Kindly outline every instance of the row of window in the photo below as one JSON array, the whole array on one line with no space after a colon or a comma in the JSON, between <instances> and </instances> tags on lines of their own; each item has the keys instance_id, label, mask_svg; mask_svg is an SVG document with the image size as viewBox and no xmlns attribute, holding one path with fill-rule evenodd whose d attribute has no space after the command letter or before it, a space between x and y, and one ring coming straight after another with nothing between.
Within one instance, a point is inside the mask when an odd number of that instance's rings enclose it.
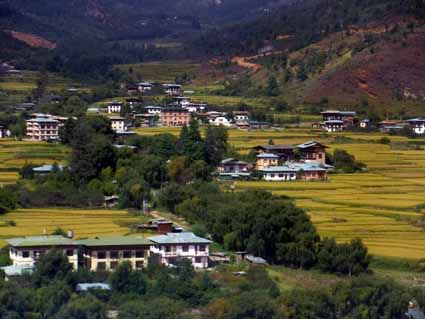
<instances>
[{"instance_id":1,"label":"row of window","mask_svg":"<svg viewBox=\"0 0 425 319\"><path fill-rule=\"evenodd\" d=\"M22 258L28 258L32 257L37 258L45 254L46 252L46 250L35 250L33 251L22 251ZM64 252L66 255L66 256L70 257L74 256L75 253L74 250L70 249L68 250L64 250ZM14 249L11 249L12 256L13 255L18 255L18 251Z\"/></svg>"},{"instance_id":2,"label":"row of window","mask_svg":"<svg viewBox=\"0 0 425 319\"><path fill-rule=\"evenodd\" d=\"M125 251L97 251L97 259L106 259L108 255L110 259L129 258L135 257L136 258L144 258L144 250L138 250L134 251L134 254L132 250L127 250Z\"/></svg>"},{"instance_id":3,"label":"row of window","mask_svg":"<svg viewBox=\"0 0 425 319\"><path fill-rule=\"evenodd\" d=\"M107 270L107 266L109 266L109 269L113 270L117 268L119 264L119 262L117 261L111 261L110 263L102 262L98 262L97 265L97 270ZM135 269L142 269L144 264L143 261L136 261L135 265Z\"/></svg>"},{"instance_id":4,"label":"row of window","mask_svg":"<svg viewBox=\"0 0 425 319\"><path fill-rule=\"evenodd\" d=\"M184 252L189 252L190 246L192 245L186 244L188 245L174 246L170 245L166 245L158 246L160 245L155 245L155 248L162 250L166 252L175 252L179 250L179 248ZM196 251L205 252L206 250L206 245L198 245L194 248L198 250Z\"/></svg>"}]
</instances>

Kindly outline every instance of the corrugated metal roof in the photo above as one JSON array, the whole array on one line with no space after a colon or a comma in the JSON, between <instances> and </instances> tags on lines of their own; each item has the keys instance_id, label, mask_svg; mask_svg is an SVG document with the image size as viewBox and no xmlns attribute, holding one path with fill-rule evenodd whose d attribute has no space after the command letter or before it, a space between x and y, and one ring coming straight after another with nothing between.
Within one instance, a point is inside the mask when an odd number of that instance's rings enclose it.
<instances>
[{"instance_id":1,"label":"corrugated metal roof","mask_svg":"<svg viewBox=\"0 0 425 319\"><path fill-rule=\"evenodd\" d=\"M284 165L265 168L262 169L261 172L269 173L286 172L298 172L302 170L305 171L323 171L327 170L322 167L313 164L303 163L294 163L292 164Z\"/></svg>"},{"instance_id":2,"label":"corrugated metal roof","mask_svg":"<svg viewBox=\"0 0 425 319\"><path fill-rule=\"evenodd\" d=\"M13 238L6 240L11 246L16 247L27 247L48 246L70 246L77 245L76 241L69 238L58 235L46 235L44 236L32 236Z\"/></svg>"},{"instance_id":3,"label":"corrugated metal roof","mask_svg":"<svg viewBox=\"0 0 425 319\"><path fill-rule=\"evenodd\" d=\"M105 283L80 283L76 285L76 291L79 292L85 292L93 289L100 290L111 290L111 286L109 284Z\"/></svg>"},{"instance_id":4,"label":"corrugated metal roof","mask_svg":"<svg viewBox=\"0 0 425 319\"><path fill-rule=\"evenodd\" d=\"M257 155L257 158L277 158L277 159L280 157L276 155L271 153L265 153Z\"/></svg>"},{"instance_id":5,"label":"corrugated metal roof","mask_svg":"<svg viewBox=\"0 0 425 319\"><path fill-rule=\"evenodd\" d=\"M17 276L22 275L26 273L32 273L34 269L34 267L25 265L25 266L10 265L10 266L1 267L0 269L4 272L7 277L12 276Z\"/></svg>"},{"instance_id":6,"label":"corrugated metal roof","mask_svg":"<svg viewBox=\"0 0 425 319\"><path fill-rule=\"evenodd\" d=\"M151 241L143 237L137 236L139 237L133 236L106 236L104 237L99 237L87 239L79 240L77 241L78 245L90 247L103 246L122 246L143 245L151 245L152 243Z\"/></svg>"},{"instance_id":7,"label":"corrugated metal roof","mask_svg":"<svg viewBox=\"0 0 425 319\"><path fill-rule=\"evenodd\" d=\"M203 243L207 244L212 242L211 241L207 239L197 236L193 233L189 232L184 232L180 233L169 233L165 235L161 235L150 237L149 238L152 242L160 244L173 244L194 243Z\"/></svg>"}]
</instances>

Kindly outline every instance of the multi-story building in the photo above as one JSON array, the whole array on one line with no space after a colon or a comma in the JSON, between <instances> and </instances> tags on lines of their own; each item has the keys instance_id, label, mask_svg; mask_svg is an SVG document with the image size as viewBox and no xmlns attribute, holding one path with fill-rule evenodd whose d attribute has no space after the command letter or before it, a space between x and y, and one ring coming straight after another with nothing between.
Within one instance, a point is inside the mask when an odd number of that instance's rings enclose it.
<instances>
[{"instance_id":1,"label":"multi-story building","mask_svg":"<svg viewBox=\"0 0 425 319\"><path fill-rule=\"evenodd\" d=\"M180 95L181 91L181 85L175 84L165 84L163 85L164 89L165 93L166 93L171 96L176 96Z\"/></svg>"},{"instance_id":2,"label":"multi-story building","mask_svg":"<svg viewBox=\"0 0 425 319\"><path fill-rule=\"evenodd\" d=\"M248 122L249 120L249 112L247 111L234 111L233 114L234 120L237 122Z\"/></svg>"},{"instance_id":3,"label":"multi-story building","mask_svg":"<svg viewBox=\"0 0 425 319\"><path fill-rule=\"evenodd\" d=\"M59 120L55 119L51 115L39 114L34 114L32 118L26 121L26 135L28 139L35 141L40 141L59 140L59 130L61 123Z\"/></svg>"},{"instance_id":4,"label":"multi-story building","mask_svg":"<svg viewBox=\"0 0 425 319\"><path fill-rule=\"evenodd\" d=\"M123 103L119 102L112 102L108 104L107 107L108 114L119 113L121 112L123 105Z\"/></svg>"},{"instance_id":5,"label":"multi-story building","mask_svg":"<svg viewBox=\"0 0 425 319\"><path fill-rule=\"evenodd\" d=\"M150 92L152 90L153 86L153 84L149 82L142 82L137 84L138 88L138 91L142 93Z\"/></svg>"},{"instance_id":6,"label":"multi-story building","mask_svg":"<svg viewBox=\"0 0 425 319\"><path fill-rule=\"evenodd\" d=\"M341 131L347 128L354 126L357 120L356 117L356 112L350 111L328 110L320 113L323 117L323 121L321 124L322 127L329 132L334 132Z\"/></svg>"},{"instance_id":7,"label":"multi-story building","mask_svg":"<svg viewBox=\"0 0 425 319\"><path fill-rule=\"evenodd\" d=\"M307 181L312 180L327 180L327 170L320 166L314 164L300 163L290 163L285 165L264 168L259 171L263 174L264 180L269 181L288 181L303 180Z\"/></svg>"},{"instance_id":8,"label":"multi-story building","mask_svg":"<svg viewBox=\"0 0 425 319\"><path fill-rule=\"evenodd\" d=\"M272 153L263 153L258 155L257 154L256 163L256 169L259 170L269 167L278 166L279 162L279 156L276 155Z\"/></svg>"},{"instance_id":9,"label":"multi-story building","mask_svg":"<svg viewBox=\"0 0 425 319\"><path fill-rule=\"evenodd\" d=\"M148 106L144 107L144 108L148 114L160 115L163 109L163 107L159 106Z\"/></svg>"},{"instance_id":10,"label":"multi-story building","mask_svg":"<svg viewBox=\"0 0 425 319\"><path fill-rule=\"evenodd\" d=\"M119 263L126 261L130 262L133 269L140 269L147 265L151 243L150 241L142 237L124 236L118 236L116 237L97 237L93 239L79 240L78 243L82 249L83 260L82 265L86 268L92 271L108 271L116 269Z\"/></svg>"},{"instance_id":11,"label":"multi-story building","mask_svg":"<svg viewBox=\"0 0 425 319\"><path fill-rule=\"evenodd\" d=\"M11 260L14 266L22 267L23 266L33 267L39 257L43 255L50 250L55 249L61 250L67 257L69 261L73 266L74 270L78 268L78 243L73 239L61 236L55 236L32 236L15 238L7 240L8 244L10 245L9 254Z\"/></svg>"},{"instance_id":12,"label":"multi-story building","mask_svg":"<svg viewBox=\"0 0 425 319\"><path fill-rule=\"evenodd\" d=\"M169 266L174 264L184 258L190 259L194 268L203 269L208 268L209 252L209 246L212 241L199 237L192 233L188 232L183 232L181 233L171 233L150 237L149 239L153 244L151 247L151 253L157 256L162 264Z\"/></svg>"},{"instance_id":13,"label":"multi-story building","mask_svg":"<svg viewBox=\"0 0 425 319\"><path fill-rule=\"evenodd\" d=\"M109 118L111 122L111 128L116 132L123 132L127 130L125 123L125 118L117 116L114 116Z\"/></svg>"},{"instance_id":14,"label":"multi-story building","mask_svg":"<svg viewBox=\"0 0 425 319\"><path fill-rule=\"evenodd\" d=\"M161 115L161 120L162 126L169 127L179 127L187 125L189 125L191 119L191 115L188 110L181 108L166 108L162 110Z\"/></svg>"}]
</instances>

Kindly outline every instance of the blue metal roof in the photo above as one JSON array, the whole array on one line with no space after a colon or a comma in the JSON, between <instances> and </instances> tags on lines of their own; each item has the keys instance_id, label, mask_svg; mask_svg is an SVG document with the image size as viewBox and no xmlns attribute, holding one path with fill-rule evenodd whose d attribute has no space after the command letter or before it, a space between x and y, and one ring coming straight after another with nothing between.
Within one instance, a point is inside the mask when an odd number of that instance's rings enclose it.
<instances>
[{"instance_id":1,"label":"blue metal roof","mask_svg":"<svg viewBox=\"0 0 425 319\"><path fill-rule=\"evenodd\" d=\"M26 273L32 273L35 267L26 265L24 266L11 265L9 266L1 267L0 269L4 272L7 277L12 276L17 276L22 275Z\"/></svg>"},{"instance_id":2,"label":"blue metal roof","mask_svg":"<svg viewBox=\"0 0 425 319\"><path fill-rule=\"evenodd\" d=\"M280 157L276 155L271 153L265 153L257 155L257 158L273 158L277 159Z\"/></svg>"},{"instance_id":3,"label":"blue metal roof","mask_svg":"<svg viewBox=\"0 0 425 319\"><path fill-rule=\"evenodd\" d=\"M211 241L207 239L197 236L193 233L189 232L184 232L180 233L168 233L165 235L161 235L150 237L148 239L155 243L160 244L183 244L187 243L187 244L191 243L193 244L197 243L202 244L207 244L211 243Z\"/></svg>"},{"instance_id":4,"label":"blue metal roof","mask_svg":"<svg viewBox=\"0 0 425 319\"><path fill-rule=\"evenodd\" d=\"M42 166L33 168L33 172L40 173L48 173L53 171L53 169L54 165L44 165ZM64 167L64 165L58 165L59 170L62 171Z\"/></svg>"},{"instance_id":5,"label":"blue metal roof","mask_svg":"<svg viewBox=\"0 0 425 319\"><path fill-rule=\"evenodd\" d=\"M76 285L76 291L79 292L85 292L93 289L100 290L111 290L111 286L109 284L105 283L80 283Z\"/></svg>"},{"instance_id":6,"label":"blue metal roof","mask_svg":"<svg viewBox=\"0 0 425 319\"><path fill-rule=\"evenodd\" d=\"M298 172L302 170L305 171L325 171L326 169L317 165L306 163L292 163L286 165L270 167L261 169L261 172L268 173L289 172Z\"/></svg>"}]
</instances>

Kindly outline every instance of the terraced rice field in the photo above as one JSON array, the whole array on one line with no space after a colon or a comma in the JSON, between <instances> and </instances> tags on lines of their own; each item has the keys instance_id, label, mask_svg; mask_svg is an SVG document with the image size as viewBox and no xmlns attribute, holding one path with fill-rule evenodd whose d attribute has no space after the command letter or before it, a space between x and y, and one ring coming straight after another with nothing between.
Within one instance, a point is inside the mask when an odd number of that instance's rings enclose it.
<instances>
[{"instance_id":1,"label":"terraced rice field","mask_svg":"<svg viewBox=\"0 0 425 319\"><path fill-rule=\"evenodd\" d=\"M425 216L425 209L420 205L425 205L425 150L393 150L390 145L379 144L380 139L385 135L378 133L341 133L329 135L317 130L303 129L290 129L286 130L248 132L237 130L229 131L230 143L242 153L248 153L253 146L267 143L271 139L277 144L295 144L313 140L327 144L331 151L336 148L345 149L359 160L367 164L369 169L367 173L349 174L332 174L329 182L236 182L236 190L259 188L269 190L276 194L289 196L295 198L297 204L308 211L321 236L334 237L340 241L346 241L356 237L362 238L373 254L384 256L414 259L425 258L425 232L423 228L413 225L414 221ZM140 129L139 134L153 134L166 132L168 129ZM336 144L334 139L339 136L352 139L349 144ZM387 136L393 142L414 142L404 137ZM414 139L415 143L425 145L425 139ZM178 130L172 129L169 133L178 134Z\"/></svg>"},{"instance_id":2,"label":"terraced rice field","mask_svg":"<svg viewBox=\"0 0 425 319\"><path fill-rule=\"evenodd\" d=\"M0 139L0 184L7 184L16 182L19 177L18 171L23 165L31 163L36 165L49 164L56 162L59 163L64 163L67 155L69 151L64 146L60 145L52 144L41 142L19 141L8 139Z\"/></svg>"},{"instance_id":3,"label":"terraced rice field","mask_svg":"<svg viewBox=\"0 0 425 319\"><path fill-rule=\"evenodd\" d=\"M0 215L0 247L5 244L5 239L18 236L39 235L45 233L49 234L59 227L65 230L73 229L76 238L89 237L107 235L120 235L129 233L128 225L139 223L145 219L141 216L131 215L127 211L102 209L96 210L85 210L69 209L47 208L45 209L21 209L4 215ZM14 221L17 226L9 226L7 221Z\"/></svg>"}]
</instances>

